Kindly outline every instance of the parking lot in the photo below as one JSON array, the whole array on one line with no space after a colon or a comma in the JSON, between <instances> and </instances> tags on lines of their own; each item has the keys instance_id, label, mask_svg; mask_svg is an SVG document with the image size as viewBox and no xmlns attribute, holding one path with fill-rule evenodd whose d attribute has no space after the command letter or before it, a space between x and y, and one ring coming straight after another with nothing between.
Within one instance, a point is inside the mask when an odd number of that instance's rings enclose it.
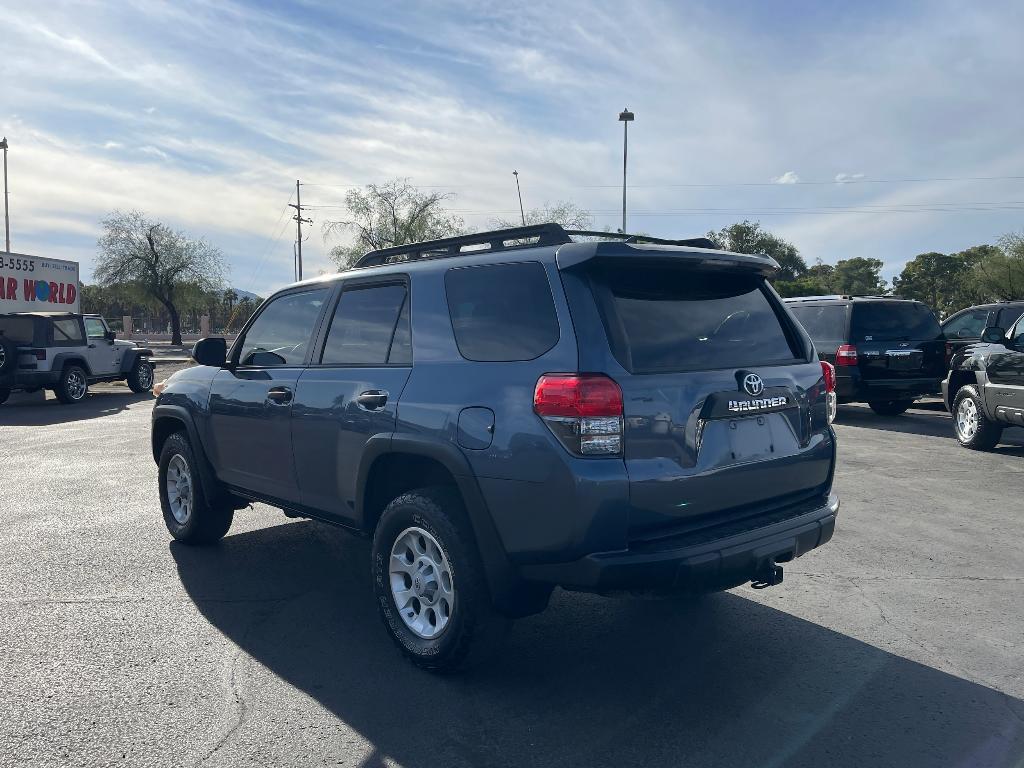
<instances>
[{"instance_id":1,"label":"parking lot","mask_svg":"<svg viewBox=\"0 0 1024 768\"><path fill-rule=\"evenodd\" d=\"M206 550L172 544L161 519L148 428L152 397L130 395L123 386L98 386L85 404L64 408L52 400L12 403L0 409L0 638L0 763L7 765L241 765L466 766L490 765L825 766L1018 766L1024 758L1024 662L1022 652L1024 430L1010 431L995 453L974 453L958 446L947 414L934 404L895 418L881 418L862 406L842 406L837 421L840 455L835 487L844 503L833 542L786 567L784 585L762 591L743 588L689 602L608 598L557 592L547 613L517 622L500 660L468 675L441 678L414 669L393 649L372 604L367 544L321 523L289 520L266 506L240 512L223 544Z\"/></svg>"}]
</instances>

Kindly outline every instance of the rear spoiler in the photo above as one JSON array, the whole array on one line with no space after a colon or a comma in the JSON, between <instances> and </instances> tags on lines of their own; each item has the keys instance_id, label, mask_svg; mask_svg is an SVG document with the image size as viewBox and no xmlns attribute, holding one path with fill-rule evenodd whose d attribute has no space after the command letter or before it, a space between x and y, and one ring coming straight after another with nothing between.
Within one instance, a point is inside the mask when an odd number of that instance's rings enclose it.
<instances>
[{"instance_id":1,"label":"rear spoiler","mask_svg":"<svg viewBox=\"0 0 1024 768\"><path fill-rule=\"evenodd\" d=\"M655 261L682 265L686 264L709 269L739 270L769 276L775 274L781 267L773 258L764 255L743 254L709 248L641 243L599 242L585 243L570 243L559 246L556 253L556 264L560 270L569 269L591 260L608 258L619 259L632 259L645 262Z\"/></svg>"}]
</instances>

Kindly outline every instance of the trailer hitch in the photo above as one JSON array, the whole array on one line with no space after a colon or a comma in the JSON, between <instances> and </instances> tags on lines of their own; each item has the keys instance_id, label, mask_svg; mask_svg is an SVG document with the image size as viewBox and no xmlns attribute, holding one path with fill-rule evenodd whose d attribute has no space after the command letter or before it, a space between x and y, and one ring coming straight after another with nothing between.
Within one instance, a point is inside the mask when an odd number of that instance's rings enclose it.
<instances>
[{"instance_id":1,"label":"trailer hitch","mask_svg":"<svg viewBox=\"0 0 1024 768\"><path fill-rule=\"evenodd\" d=\"M771 560L762 572L751 581L751 586L755 589L763 589L783 583L784 574L782 566Z\"/></svg>"}]
</instances>

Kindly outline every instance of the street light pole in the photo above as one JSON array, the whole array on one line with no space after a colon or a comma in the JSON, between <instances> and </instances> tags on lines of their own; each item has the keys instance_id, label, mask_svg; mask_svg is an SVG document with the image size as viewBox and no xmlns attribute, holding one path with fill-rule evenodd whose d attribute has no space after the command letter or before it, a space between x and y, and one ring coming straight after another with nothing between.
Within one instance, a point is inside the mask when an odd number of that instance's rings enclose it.
<instances>
[{"instance_id":1,"label":"street light pole","mask_svg":"<svg viewBox=\"0 0 1024 768\"><path fill-rule=\"evenodd\" d=\"M622 225L621 232L626 233L626 195L628 138L628 123L634 121L634 114L626 108L620 113L618 118L624 125L623 167L622 213Z\"/></svg>"},{"instance_id":2,"label":"street light pole","mask_svg":"<svg viewBox=\"0 0 1024 768\"><path fill-rule=\"evenodd\" d=\"M525 216L522 199L521 192L518 175L518 171L514 169L513 174L515 176L519 201L520 208L521 212L521 217L522 225L525 226L526 224L525 220Z\"/></svg>"},{"instance_id":3,"label":"street light pole","mask_svg":"<svg viewBox=\"0 0 1024 768\"><path fill-rule=\"evenodd\" d=\"M8 177L7 164L8 142L5 136L0 141L0 147L3 151L4 200L5 224L5 248L6 252L10 253L10 237L9 214L8 191Z\"/></svg>"}]
</instances>

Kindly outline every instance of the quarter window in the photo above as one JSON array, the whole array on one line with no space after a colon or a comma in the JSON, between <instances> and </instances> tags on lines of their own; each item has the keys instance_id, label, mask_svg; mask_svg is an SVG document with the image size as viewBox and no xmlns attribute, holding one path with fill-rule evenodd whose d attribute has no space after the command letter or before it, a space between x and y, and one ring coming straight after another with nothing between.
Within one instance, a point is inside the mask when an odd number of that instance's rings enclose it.
<instances>
[{"instance_id":1,"label":"quarter window","mask_svg":"<svg viewBox=\"0 0 1024 768\"><path fill-rule=\"evenodd\" d=\"M408 297L405 285L388 285L354 288L343 291L330 326L321 360L323 365L362 365L411 364L411 358Z\"/></svg>"},{"instance_id":2,"label":"quarter window","mask_svg":"<svg viewBox=\"0 0 1024 768\"><path fill-rule=\"evenodd\" d=\"M521 361L534 359L551 349L559 339L559 327L550 287L543 266L536 261L488 266L456 268L449 270L445 277L447 299L456 342L462 357L475 361Z\"/></svg>"},{"instance_id":3,"label":"quarter window","mask_svg":"<svg viewBox=\"0 0 1024 768\"><path fill-rule=\"evenodd\" d=\"M68 346L85 344L80 323L77 319L69 318L68 319L53 320L54 342L55 345L64 345ZM102 332L100 335L102 339Z\"/></svg>"},{"instance_id":4,"label":"quarter window","mask_svg":"<svg viewBox=\"0 0 1024 768\"><path fill-rule=\"evenodd\" d=\"M305 292L287 294L269 302L247 331L240 344L239 365L265 367L302 365L305 361L317 320L330 292L329 288L324 288Z\"/></svg>"}]
</instances>

